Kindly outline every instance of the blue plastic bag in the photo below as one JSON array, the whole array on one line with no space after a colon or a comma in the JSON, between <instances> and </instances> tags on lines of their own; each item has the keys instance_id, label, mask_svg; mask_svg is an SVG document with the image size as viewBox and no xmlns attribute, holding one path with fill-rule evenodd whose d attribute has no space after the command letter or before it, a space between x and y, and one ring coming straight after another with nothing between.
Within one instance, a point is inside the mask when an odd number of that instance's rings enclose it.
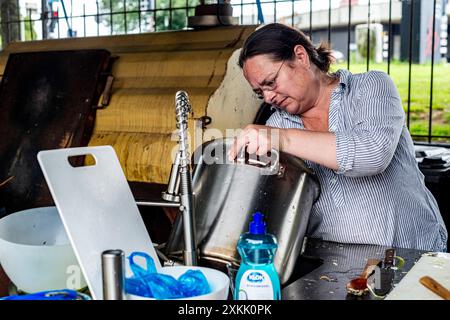
<instances>
[{"instance_id":1,"label":"blue plastic bag","mask_svg":"<svg viewBox=\"0 0 450 320\"><path fill-rule=\"evenodd\" d=\"M128 258L133 275L131 278L126 278L125 283L125 291L130 294L162 300L163 299L173 299L184 298L206 294L211 292L208 282L202 272L198 270L189 270L180 276L178 280L169 275L157 273L153 259L147 254L143 252L133 252ZM134 262L134 257L143 257L146 261L146 270Z\"/></svg>"},{"instance_id":2,"label":"blue plastic bag","mask_svg":"<svg viewBox=\"0 0 450 320\"><path fill-rule=\"evenodd\" d=\"M0 300L92 300L88 295L80 293L74 290L64 289L65 290L60 290L44 291L30 294L20 295L16 295L0 298Z\"/></svg>"}]
</instances>

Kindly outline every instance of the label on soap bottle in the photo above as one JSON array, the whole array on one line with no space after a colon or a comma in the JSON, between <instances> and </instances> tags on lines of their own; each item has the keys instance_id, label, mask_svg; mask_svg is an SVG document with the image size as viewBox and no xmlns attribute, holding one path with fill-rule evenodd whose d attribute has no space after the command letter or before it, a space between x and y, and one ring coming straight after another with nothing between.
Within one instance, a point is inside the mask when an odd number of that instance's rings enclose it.
<instances>
[{"instance_id":1,"label":"label on soap bottle","mask_svg":"<svg viewBox=\"0 0 450 320\"><path fill-rule=\"evenodd\" d=\"M239 296L239 300L274 300L273 284L269 276L265 271L261 270L256 270L247 270L242 276L238 290Z\"/></svg>"}]
</instances>

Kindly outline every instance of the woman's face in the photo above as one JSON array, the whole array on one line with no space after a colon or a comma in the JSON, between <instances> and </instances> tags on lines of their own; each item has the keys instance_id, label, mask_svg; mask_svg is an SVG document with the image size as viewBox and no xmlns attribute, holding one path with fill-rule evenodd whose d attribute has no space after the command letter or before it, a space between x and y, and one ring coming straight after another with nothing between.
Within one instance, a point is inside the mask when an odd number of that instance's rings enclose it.
<instances>
[{"instance_id":1,"label":"woman's face","mask_svg":"<svg viewBox=\"0 0 450 320\"><path fill-rule=\"evenodd\" d=\"M312 108L317 99L319 82L310 67L309 58L301 46L300 55L296 53L294 60L276 61L272 60L271 56L266 54L252 57L246 60L243 66L243 72L246 79L249 83L256 94L264 98L264 101L270 104L274 104L292 114L301 114Z\"/></svg>"}]
</instances>

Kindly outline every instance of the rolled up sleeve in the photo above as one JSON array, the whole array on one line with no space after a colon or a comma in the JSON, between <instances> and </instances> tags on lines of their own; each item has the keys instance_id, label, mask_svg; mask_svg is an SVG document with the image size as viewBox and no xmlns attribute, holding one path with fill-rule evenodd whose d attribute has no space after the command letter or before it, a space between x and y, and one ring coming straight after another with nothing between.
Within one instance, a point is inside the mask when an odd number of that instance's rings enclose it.
<instances>
[{"instance_id":1,"label":"rolled up sleeve","mask_svg":"<svg viewBox=\"0 0 450 320\"><path fill-rule=\"evenodd\" d=\"M352 125L343 130L336 131L336 153L338 165L337 173L355 177L375 175L384 171L391 161L397 147L405 121L405 116L397 89L389 76L385 73L373 71L368 73L360 88L360 94L354 105L353 113L349 115L352 119Z\"/></svg>"}]
</instances>

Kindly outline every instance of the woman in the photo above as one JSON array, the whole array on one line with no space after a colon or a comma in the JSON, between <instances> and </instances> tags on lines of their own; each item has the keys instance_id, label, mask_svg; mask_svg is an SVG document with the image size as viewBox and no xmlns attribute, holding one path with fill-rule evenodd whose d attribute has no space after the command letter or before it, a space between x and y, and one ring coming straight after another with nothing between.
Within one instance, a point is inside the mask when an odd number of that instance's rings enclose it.
<instances>
[{"instance_id":1,"label":"woman","mask_svg":"<svg viewBox=\"0 0 450 320\"><path fill-rule=\"evenodd\" d=\"M285 152L301 158L315 171L321 186L321 195L313 207L308 229L308 235L326 240L347 243L362 243L436 251L446 251L447 232L435 200L424 184L424 177L419 170L415 159L413 142L405 124L405 116L399 95L390 77L383 72L373 71L354 75L345 69L330 74L331 53L324 45L316 49L310 40L301 32L281 24L269 24L255 31L246 41L240 55L239 62L244 75L256 94L276 109L265 125L248 125L237 138L229 153L230 160L234 159L241 148L247 146L248 153L264 154L274 146ZM278 136L280 141L271 141L270 136ZM274 130L279 130L276 135L272 134Z\"/></svg>"}]
</instances>

